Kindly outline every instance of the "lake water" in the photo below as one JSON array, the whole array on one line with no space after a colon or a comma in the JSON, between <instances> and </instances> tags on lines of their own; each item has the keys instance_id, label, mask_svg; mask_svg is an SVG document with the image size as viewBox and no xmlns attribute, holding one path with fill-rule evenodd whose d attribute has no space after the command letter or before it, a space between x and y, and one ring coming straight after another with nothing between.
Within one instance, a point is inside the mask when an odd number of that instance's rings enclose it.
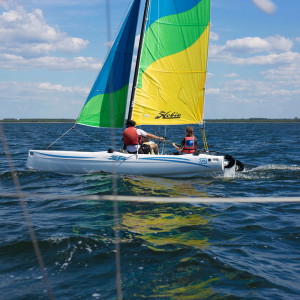
<instances>
[{"instance_id":1,"label":"lake water","mask_svg":"<svg viewBox=\"0 0 300 300\"><path fill-rule=\"evenodd\" d=\"M300 203L262 203L184 204L119 202L119 209L122 291L124 299L300 299ZM113 203L106 201L99 202L80 200L72 200L70 196L101 195L112 194L113 176L106 173L78 175L71 175L30 171L25 168L28 149L44 149L70 128L73 124L3 124L23 192L45 194L41 197L27 197L27 205L44 261L55 299L117 299L116 283ZM192 178L165 178L119 175L116 180L118 195L184 197L298 197L300 184L300 124L274 123L266 124L208 123L205 128L209 149L229 154L245 164L245 171L229 180L217 174ZM4 193L13 193L15 190L2 145L0 147L0 299L49 299L46 290L18 199L5 197ZM90 151L106 150L110 145L110 130L76 126L77 129L107 144L100 143L72 131L56 143L51 149ZM179 143L184 135L184 126L173 126L168 128L167 139ZM121 130L117 130L115 149L122 147ZM163 135L165 129L147 126L146 131L154 134L156 128ZM201 145L201 130L194 125L196 135ZM166 154L174 150L171 145L166 145ZM66 197L60 200L59 195Z\"/></svg>"}]
</instances>

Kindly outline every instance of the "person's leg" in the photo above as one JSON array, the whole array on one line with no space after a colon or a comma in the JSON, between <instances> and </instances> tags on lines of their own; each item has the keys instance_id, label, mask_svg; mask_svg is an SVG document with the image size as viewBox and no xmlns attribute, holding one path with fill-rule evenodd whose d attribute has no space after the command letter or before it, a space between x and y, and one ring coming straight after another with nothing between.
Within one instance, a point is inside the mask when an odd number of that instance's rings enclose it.
<instances>
[{"instance_id":1,"label":"person's leg","mask_svg":"<svg viewBox=\"0 0 300 300\"><path fill-rule=\"evenodd\" d=\"M157 156L159 154L158 147L159 146L155 143L150 145L151 147L151 151L153 149L154 152Z\"/></svg>"},{"instance_id":2,"label":"person's leg","mask_svg":"<svg viewBox=\"0 0 300 300\"><path fill-rule=\"evenodd\" d=\"M145 154L144 150L141 146L138 150L138 154Z\"/></svg>"}]
</instances>

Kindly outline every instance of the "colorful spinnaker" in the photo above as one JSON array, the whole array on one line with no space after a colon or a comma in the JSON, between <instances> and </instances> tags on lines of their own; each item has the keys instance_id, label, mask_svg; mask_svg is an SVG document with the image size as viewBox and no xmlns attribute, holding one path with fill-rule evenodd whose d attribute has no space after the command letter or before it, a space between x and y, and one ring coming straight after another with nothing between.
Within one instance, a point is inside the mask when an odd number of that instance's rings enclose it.
<instances>
[{"instance_id":1,"label":"colorful spinnaker","mask_svg":"<svg viewBox=\"0 0 300 300\"><path fill-rule=\"evenodd\" d=\"M203 117L204 95L206 76L207 58L210 23L210 0L151 0L148 10L146 29L143 38L143 43L136 90L131 106L132 112L129 118L135 120L137 124L142 125L146 124L157 125L188 124L201 124Z\"/></svg>"},{"instance_id":2,"label":"colorful spinnaker","mask_svg":"<svg viewBox=\"0 0 300 300\"><path fill-rule=\"evenodd\" d=\"M128 87L130 76L136 29L139 14L140 0L134 0L131 6L120 30L115 40L103 66L94 84L83 108L78 118L77 123L79 124L98 127L108 127L121 128L124 124Z\"/></svg>"}]
</instances>

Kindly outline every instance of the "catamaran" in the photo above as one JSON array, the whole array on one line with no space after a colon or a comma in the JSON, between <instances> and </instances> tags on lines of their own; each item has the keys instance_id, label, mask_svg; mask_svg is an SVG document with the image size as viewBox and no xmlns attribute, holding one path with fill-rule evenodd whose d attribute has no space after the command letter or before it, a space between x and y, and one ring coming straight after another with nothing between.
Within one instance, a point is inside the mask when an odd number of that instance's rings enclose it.
<instances>
[{"instance_id":1,"label":"catamaran","mask_svg":"<svg viewBox=\"0 0 300 300\"><path fill-rule=\"evenodd\" d=\"M110 173L135 175L176 176L186 177L198 175L202 173L216 172L225 170L230 174L243 169L243 164L229 155L216 152L208 151L203 125L203 114L209 34L210 30L210 0L146 0L145 4L135 71L127 119L133 120L139 125L161 125L196 124L200 125L204 144L204 150L193 154L179 155L159 155L131 154L121 151L112 150L95 152L37 150L29 150L27 162L27 167L34 170L69 173L106 172ZM102 128L120 128L124 127L128 91L136 31L141 0L133 0L122 25L107 56L106 60L96 80L73 128L78 124Z\"/></svg>"}]
</instances>

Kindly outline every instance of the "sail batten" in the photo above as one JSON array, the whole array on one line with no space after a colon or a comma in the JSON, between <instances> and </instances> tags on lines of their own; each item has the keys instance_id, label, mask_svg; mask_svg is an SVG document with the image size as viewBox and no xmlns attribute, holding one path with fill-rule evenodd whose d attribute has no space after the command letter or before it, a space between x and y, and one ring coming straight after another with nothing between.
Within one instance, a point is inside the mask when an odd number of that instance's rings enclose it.
<instances>
[{"instance_id":1,"label":"sail batten","mask_svg":"<svg viewBox=\"0 0 300 300\"><path fill-rule=\"evenodd\" d=\"M144 37L141 58L139 64L138 82L135 92L131 118L141 125L147 124L152 125L193 124L202 123L203 113L207 58L210 23L210 0L151 0L147 18L148 20Z\"/></svg>"}]
</instances>

